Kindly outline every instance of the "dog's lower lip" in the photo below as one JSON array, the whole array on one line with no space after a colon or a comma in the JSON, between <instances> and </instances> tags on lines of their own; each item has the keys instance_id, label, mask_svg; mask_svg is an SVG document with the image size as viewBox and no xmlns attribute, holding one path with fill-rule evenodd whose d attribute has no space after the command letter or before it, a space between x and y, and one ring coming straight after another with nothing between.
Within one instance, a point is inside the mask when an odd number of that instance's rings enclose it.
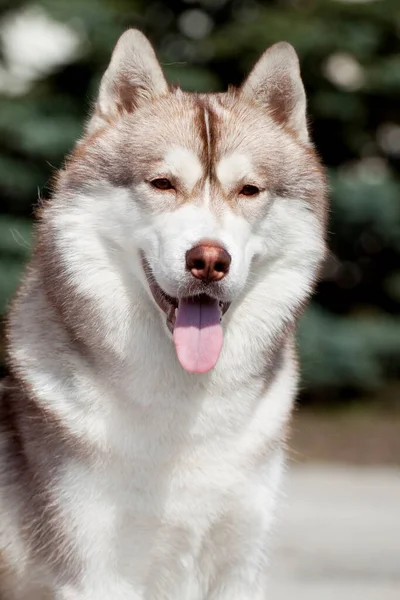
<instances>
[{"instance_id":1,"label":"dog's lower lip","mask_svg":"<svg viewBox=\"0 0 400 600\"><path fill-rule=\"evenodd\" d=\"M172 334L173 332L179 300L165 293L155 280L152 270L143 252L141 252L141 259L144 272L151 292L157 304L167 316L167 325ZM221 310L221 318L226 312L230 306L230 302L219 301L219 305ZM200 294L199 297L204 296L208 298L207 294Z\"/></svg>"}]
</instances>

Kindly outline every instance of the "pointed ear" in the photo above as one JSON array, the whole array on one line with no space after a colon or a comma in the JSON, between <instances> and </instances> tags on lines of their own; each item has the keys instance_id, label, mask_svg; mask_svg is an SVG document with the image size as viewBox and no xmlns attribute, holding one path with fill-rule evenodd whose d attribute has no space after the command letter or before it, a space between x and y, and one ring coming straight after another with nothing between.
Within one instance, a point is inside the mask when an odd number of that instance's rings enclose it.
<instances>
[{"instance_id":1,"label":"pointed ear","mask_svg":"<svg viewBox=\"0 0 400 600\"><path fill-rule=\"evenodd\" d=\"M123 112L132 112L135 108L157 96L168 92L168 86L154 51L149 41L140 31L131 29L125 32L119 39L112 55L110 63L101 81L98 99L95 108L95 112L87 126L90 133Z\"/></svg>"},{"instance_id":2,"label":"pointed ear","mask_svg":"<svg viewBox=\"0 0 400 600\"><path fill-rule=\"evenodd\" d=\"M256 64L241 88L241 92L245 97L252 98L257 102L267 107L278 121L295 131L300 139L305 142L309 140L308 135L306 117L306 96L300 73L299 60L293 47L288 42L280 42L267 49Z\"/></svg>"}]
</instances>

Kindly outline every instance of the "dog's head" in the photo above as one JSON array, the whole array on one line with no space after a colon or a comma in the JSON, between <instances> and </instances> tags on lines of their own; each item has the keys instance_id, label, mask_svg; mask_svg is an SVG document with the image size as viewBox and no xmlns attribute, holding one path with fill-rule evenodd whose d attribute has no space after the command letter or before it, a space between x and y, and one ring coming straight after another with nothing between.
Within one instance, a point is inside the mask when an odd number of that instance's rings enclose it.
<instances>
[{"instance_id":1,"label":"dog's head","mask_svg":"<svg viewBox=\"0 0 400 600\"><path fill-rule=\"evenodd\" d=\"M287 43L276 44L265 52L241 87L222 94L191 94L168 87L160 66L147 39L139 31L128 31L120 38L102 82L95 112L88 125L87 134L77 147L59 182L73 196L76 215L85 204L86 224L108 246L113 266L123 271L125 283L131 276L139 280L159 309L164 321L173 333L180 361L188 371L205 372L216 363L222 342L220 320L232 304L231 311L251 292L257 295L258 310L268 310L269 299L282 304L283 319L289 320L309 296L324 250L325 206L325 180L317 157L309 141L306 120L306 101L295 50ZM87 223L90 213L94 215L91 224Z\"/></svg>"}]
</instances>

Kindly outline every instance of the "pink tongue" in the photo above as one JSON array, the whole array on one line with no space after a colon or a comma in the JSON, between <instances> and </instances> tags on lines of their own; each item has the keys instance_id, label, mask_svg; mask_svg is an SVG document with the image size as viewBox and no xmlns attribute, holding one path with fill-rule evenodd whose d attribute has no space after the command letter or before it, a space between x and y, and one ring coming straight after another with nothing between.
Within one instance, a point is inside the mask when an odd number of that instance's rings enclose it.
<instances>
[{"instance_id":1,"label":"pink tongue","mask_svg":"<svg viewBox=\"0 0 400 600\"><path fill-rule=\"evenodd\" d=\"M179 300L179 306L173 334L178 359L185 370L192 373L204 373L210 370L216 365L223 344L223 334L220 322L220 313L218 301L201 297Z\"/></svg>"}]
</instances>

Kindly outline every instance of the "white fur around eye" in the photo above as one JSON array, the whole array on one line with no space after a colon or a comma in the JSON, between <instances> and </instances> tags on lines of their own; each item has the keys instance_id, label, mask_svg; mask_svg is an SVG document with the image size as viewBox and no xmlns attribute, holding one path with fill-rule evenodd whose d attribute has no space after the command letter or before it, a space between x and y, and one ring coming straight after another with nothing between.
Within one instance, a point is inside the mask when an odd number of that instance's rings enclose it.
<instances>
[{"instance_id":1,"label":"white fur around eye","mask_svg":"<svg viewBox=\"0 0 400 600\"><path fill-rule=\"evenodd\" d=\"M181 146L173 145L166 154L161 168L167 173L170 173L179 179L188 190L192 190L196 184L201 178L203 174L203 167L197 155L189 149Z\"/></svg>"},{"instance_id":2,"label":"white fur around eye","mask_svg":"<svg viewBox=\"0 0 400 600\"><path fill-rule=\"evenodd\" d=\"M227 191L238 183L245 179L251 181L253 172L253 166L251 161L245 153L235 152L234 153L224 156L219 162L216 167L216 174L223 189Z\"/></svg>"}]
</instances>

